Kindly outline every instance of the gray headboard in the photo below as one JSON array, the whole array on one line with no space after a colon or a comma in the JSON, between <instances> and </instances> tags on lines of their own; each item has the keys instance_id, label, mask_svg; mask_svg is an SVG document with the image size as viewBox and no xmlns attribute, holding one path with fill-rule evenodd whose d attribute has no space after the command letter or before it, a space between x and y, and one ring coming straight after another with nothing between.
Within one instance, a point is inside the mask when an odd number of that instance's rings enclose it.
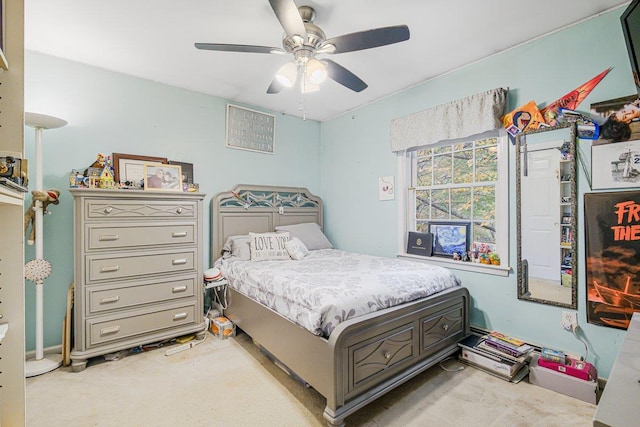
<instances>
[{"instance_id":1,"label":"gray headboard","mask_svg":"<svg viewBox=\"0 0 640 427\"><path fill-rule=\"evenodd\" d=\"M211 251L212 263L220 256L221 250L227 238L233 235L243 235L252 232L271 232L279 225L288 225L307 222L316 222L323 228L323 206L321 198L310 193L306 188L296 187L284 187L249 185L236 185L233 190L216 194L211 203Z\"/></svg>"}]
</instances>

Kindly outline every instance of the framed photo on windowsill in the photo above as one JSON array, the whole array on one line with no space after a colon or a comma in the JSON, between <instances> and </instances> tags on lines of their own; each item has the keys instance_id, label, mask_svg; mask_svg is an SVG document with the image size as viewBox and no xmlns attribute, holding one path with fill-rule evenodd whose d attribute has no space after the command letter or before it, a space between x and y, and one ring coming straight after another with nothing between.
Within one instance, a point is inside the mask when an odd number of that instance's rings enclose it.
<instances>
[{"instance_id":1,"label":"framed photo on windowsill","mask_svg":"<svg viewBox=\"0 0 640 427\"><path fill-rule=\"evenodd\" d=\"M145 162L152 162L164 164L168 163L167 158L147 156L118 153L113 153L114 180L118 183L124 184L131 187L139 188L144 179L144 166Z\"/></svg>"},{"instance_id":2,"label":"framed photo on windowsill","mask_svg":"<svg viewBox=\"0 0 640 427\"><path fill-rule=\"evenodd\" d=\"M470 242L470 222L438 221L433 221L428 223L428 232L433 234L433 256L452 257L454 253L463 254L469 252Z\"/></svg>"}]
</instances>

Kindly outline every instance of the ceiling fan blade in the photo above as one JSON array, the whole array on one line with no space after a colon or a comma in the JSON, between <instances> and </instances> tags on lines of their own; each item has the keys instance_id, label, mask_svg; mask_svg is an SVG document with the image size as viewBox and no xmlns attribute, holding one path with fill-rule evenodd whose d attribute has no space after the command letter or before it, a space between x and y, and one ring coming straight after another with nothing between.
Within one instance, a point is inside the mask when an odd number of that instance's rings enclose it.
<instances>
[{"instance_id":1,"label":"ceiling fan blade","mask_svg":"<svg viewBox=\"0 0 640 427\"><path fill-rule=\"evenodd\" d=\"M277 79L274 79L270 85L267 90L267 94L276 94L280 92L284 87Z\"/></svg>"},{"instance_id":2,"label":"ceiling fan blade","mask_svg":"<svg viewBox=\"0 0 640 427\"><path fill-rule=\"evenodd\" d=\"M334 54L356 51L392 44L408 40L410 36L409 28L405 25L399 25L397 26L385 27L338 36L325 41L324 45L331 44L335 46Z\"/></svg>"},{"instance_id":3,"label":"ceiling fan blade","mask_svg":"<svg viewBox=\"0 0 640 427\"><path fill-rule=\"evenodd\" d=\"M350 71L333 61L328 59L323 59L322 62L324 62L327 67L328 76L335 81L348 88L356 92L360 92L368 87L368 85L358 77Z\"/></svg>"},{"instance_id":4,"label":"ceiling fan blade","mask_svg":"<svg viewBox=\"0 0 640 427\"><path fill-rule=\"evenodd\" d=\"M223 51L232 52L255 53L286 53L283 49L272 47L260 46L248 45L228 44L206 43L195 43L195 48L204 50Z\"/></svg>"},{"instance_id":5,"label":"ceiling fan blade","mask_svg":"<svg viewBox=\"0 0 640 427\"><path fill-rule=\"evenodd\" d=\"M290 37L297 35L306 40L307 34L304 24L297 7L293 0L270 0L270 4L286 34Z\"/></svg>"}]
</instances>

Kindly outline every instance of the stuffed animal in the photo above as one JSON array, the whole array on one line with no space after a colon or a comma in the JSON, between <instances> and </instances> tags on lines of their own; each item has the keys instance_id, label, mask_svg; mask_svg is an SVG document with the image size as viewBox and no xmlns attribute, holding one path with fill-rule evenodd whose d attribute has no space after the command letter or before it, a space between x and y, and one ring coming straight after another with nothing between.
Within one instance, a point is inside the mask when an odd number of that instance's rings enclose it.
<instances>
[{"instance_id":1,"label":"stuffed animal","mask_svg":"<svg viewBox=\"0 0 640 427\"><path fill-rule=\"evenodd\" d=\"M33 245L35 241L35 222L36 202L41 200L42 204L43 213L49 213L46 209L48 205L52 204L57 205L59 202L60 191L54 188L44 191L38 191L36 190L32 191L32 202L30 206L24 214L24 225L25 237L27 234L27 229L31 223L31 230L29 234L27 242L29 245Z\"/></svg>"}]
</instances>

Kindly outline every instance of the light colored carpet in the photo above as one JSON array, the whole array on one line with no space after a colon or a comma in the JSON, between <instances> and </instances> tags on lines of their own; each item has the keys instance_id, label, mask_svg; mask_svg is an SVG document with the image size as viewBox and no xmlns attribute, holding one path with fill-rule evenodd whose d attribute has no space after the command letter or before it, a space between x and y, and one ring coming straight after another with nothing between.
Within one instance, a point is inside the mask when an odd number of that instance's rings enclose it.
<instances>
[{"instance_id":1,"label":"light colored carpet","mask_svg":"<svg viewBox=\"0 0 640 427\"><path fill-rule=\"evenodd\" d=\"M83 426L289 426L293 427L326 425L322 415L325 399L312 389L307 388L288 376L267 359L244 333L234 338L220 340L210 335L199 346L171 356L165 356L166 347L124 357L118 360L91 364L83 371L75 374L68 367L27 379L27 426ZM347 418L347 426L534 426L589 426L596 406L526 383L512 384L467 366L463 371L449 372L435 366ZM448 360L443 365L451 370L463 365L455 360Z\"/></svg>"}]
</instances>

